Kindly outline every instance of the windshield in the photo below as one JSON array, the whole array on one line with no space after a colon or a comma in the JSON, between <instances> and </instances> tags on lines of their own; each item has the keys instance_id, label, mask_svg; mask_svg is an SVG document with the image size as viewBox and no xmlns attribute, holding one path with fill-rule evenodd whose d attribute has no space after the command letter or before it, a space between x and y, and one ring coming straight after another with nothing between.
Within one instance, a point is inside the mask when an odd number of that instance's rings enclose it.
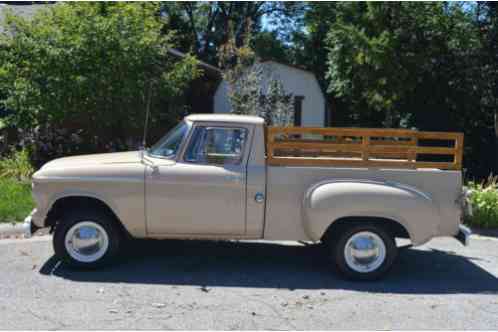
<instances>
[{"instance_id":1,"label":"windshield","mask_svg":"<svg viewBox=\"0 0 498 332\"><path fill-rule=\"evenodd\" d=\"M189 127L185 121L181 122L171 130L162 138L148 150L149 154L157 156L166 157L174 157L177 153L180 146L184 138L188 131L188 127Z\"/></svg>"}]
</instances>

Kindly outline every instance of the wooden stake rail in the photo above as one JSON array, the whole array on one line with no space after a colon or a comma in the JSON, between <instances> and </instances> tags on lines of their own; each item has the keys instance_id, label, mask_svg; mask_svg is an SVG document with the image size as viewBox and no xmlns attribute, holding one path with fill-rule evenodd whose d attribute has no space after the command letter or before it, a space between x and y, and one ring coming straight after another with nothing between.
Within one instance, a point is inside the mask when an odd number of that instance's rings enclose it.
<instances>
[{"instance_id":1,"label":"wooden stake rail","mask_svg":"<svg viewBox=\"0 0 498 332\"><path fill-rule=\"evenodd\" d=\"M434 168L448 170L460 170L462 166L463 148L463 134L448 132L422 132L413 130L397 129L330 128L282 127L267 127L267 161L269 165L290 166L325 166L358 167L401 168Z\"/></svg>"}]
</instances>

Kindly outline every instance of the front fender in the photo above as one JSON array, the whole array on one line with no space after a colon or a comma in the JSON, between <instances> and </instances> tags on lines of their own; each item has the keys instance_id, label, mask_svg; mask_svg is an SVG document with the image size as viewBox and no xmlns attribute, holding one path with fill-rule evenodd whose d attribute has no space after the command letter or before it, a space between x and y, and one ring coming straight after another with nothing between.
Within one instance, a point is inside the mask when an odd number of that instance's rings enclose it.
<instances>
[{"instance_id":1,"label":"front fender","mask_svg":"<svg viewBox=\"0 0 498 332\"><path fill-rule=\"evenodd\" d=\"M413 244L421 244L427 241L436 234L440 220L440 213L431 196L412 187L392 182L388 182L364 180L337 180L321 182L313 186L306 192L303 203L303 226L309 237L315 241L319 240L332 223L344 217L373 217L384 218L396 221L405 227Z\"/></svg>"},{"instance_id":2,"label":"front fender","mask_svg":"<svg viewBox=\"0 0 498 332\"><path fill-rule=\"evenodd\" d=\"M144 166L138 163L124 163L122 164L101 164L92 166L70 167L64 170L47 167L37 172L33 177L33 192L37 205L37 211L33 218L38 224L43 223L50 209L57 200L66 197L89 197L99 200L110 208L118 218L129 233L137 238L146 236L145 213L145 199Z\"/></svg>"},{"instance_id":3,"label":"front fender","mask_svg":"<svg viewBox=\"0 0 498 332\"><path fill-rule=\"evenodd\" d=\"M46 218L48 213L55 203L60 200L65 198L76 197L83 197L92 198L97 200L108 206L111 211L117 216L120 215L117 204L113 200L106 196L93 192L83 190L73 189L58 192L50 193L48 197L41 197L41 195L37 195L38 201L37 207L33 217L37 226L42 227L47 226L43 223ZM44 202L43 205L39 203Z\"/></svg>"}]
</instances>

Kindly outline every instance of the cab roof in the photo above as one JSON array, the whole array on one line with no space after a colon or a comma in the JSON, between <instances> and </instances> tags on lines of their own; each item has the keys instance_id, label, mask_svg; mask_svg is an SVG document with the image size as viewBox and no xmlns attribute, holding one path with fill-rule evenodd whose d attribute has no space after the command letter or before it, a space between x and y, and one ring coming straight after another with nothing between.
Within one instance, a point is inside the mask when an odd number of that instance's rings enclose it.
<instances>
[{"instance_id":1,"label":"cab roof","mask_svg":"<svg viewBox=\"0 0 498 332\"><path fill-rule=\"evenodd\" d=\"M258 116L243 115L227 114L191 114L193 115L188 115L185 119L189 121L193 121L216 122L239 123L251 124L264 125L264 119Z\"/></svg>"}]
</instances>

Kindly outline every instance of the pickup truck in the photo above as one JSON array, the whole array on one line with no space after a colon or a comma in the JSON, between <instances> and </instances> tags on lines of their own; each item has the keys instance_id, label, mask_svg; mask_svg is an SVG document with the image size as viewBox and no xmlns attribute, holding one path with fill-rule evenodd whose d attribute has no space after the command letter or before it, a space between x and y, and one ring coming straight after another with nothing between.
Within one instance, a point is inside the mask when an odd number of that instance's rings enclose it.
<instances>
[{"instance_id":1,"label":"pickup truck","mask_svg":"<svg viewBox=\"0 0 498 332\"><path fill-rule=\"evenodd\" d=\"M463 135L458 133L439 133L394 129L267 127L262 118L254 116L201 114L188 116L154 145L147 150L66 157L48 162L32 176L32 189L37 206L25 223L32 231L49 226L53 234L53 245L56 256L70 266L81 268L96 268L110 262L128 238L240 240L302 241L323 243L327 259L345 277L357 280L372 280L382 277L394 263L398 249L396 238L410 239L412 245L420 245L437 236L454 236L466 245L470 231L461 224L465 202L461 171Z\"/></svg>"}]
</instances>

